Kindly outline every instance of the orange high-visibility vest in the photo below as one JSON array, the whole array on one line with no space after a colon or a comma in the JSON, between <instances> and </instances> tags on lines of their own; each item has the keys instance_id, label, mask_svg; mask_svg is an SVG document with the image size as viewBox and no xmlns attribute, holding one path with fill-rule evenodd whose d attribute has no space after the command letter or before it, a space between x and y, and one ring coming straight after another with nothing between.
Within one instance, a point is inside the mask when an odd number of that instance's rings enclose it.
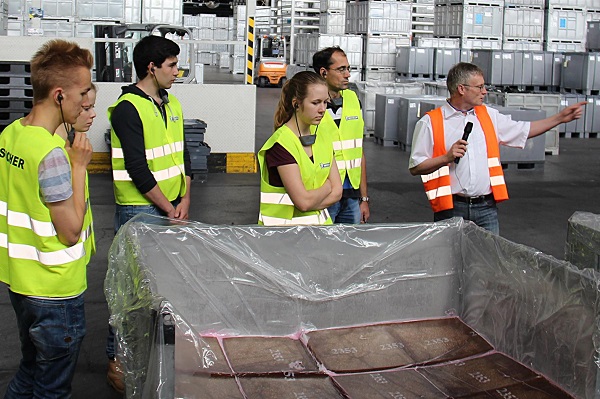
<instances>
[{"instance_id":1,"label":"orange high-visibility vest","mask_svg":"<svg viewBox=\"0 0 600 399\"><path fill-rule=\"evenodd\" d=\"M500 202L508 199L508 195L503 172L499 156L499 147L494 127L490 117L484 105L473 108L485 135L490 181L493 195L496 202ZM438 212L453 208L453 204L449 172L449 166L446 165L429 174L421 176L427 196L434 212ZM437 108L427 113L431 120L433 136L433 158L446 154L442 108Z\"/></svg>"}]
</instances>

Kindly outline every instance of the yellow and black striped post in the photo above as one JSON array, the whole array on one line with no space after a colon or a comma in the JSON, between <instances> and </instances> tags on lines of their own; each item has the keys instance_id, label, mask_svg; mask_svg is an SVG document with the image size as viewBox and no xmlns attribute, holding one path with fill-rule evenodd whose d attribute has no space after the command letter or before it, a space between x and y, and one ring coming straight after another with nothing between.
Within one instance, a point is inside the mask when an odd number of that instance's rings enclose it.
<instances>
[{"instance_id":1,"label":"yellow and black striped post","mask_svg":"<svg viewBox=\"0 0 600 399\"><path fill-rule=\"evenodd\" d=\"M254 84L254 45L255 41L254 38L254 34L255 16L248 16L247 41L247 63L246 84Z\"/></svg>"}]
</instances>

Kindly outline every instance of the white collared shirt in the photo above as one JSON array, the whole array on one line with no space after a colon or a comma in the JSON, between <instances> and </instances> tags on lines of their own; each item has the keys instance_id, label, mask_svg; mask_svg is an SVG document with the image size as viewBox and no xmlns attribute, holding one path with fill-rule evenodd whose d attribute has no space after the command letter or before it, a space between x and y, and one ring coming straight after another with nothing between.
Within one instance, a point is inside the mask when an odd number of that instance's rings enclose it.
<instances>
[{"instance_id":1,"label":"white collared shirt","mask_svg":"<svg viewBox=\"0 0 600 399\"><path fill-rule=\"evenodd\" d=\"M468 140L467 151L458 164L450 163L450 176L452 193L473 196L488 195L491 191L485 136L473 109L465 115L460 111L456 110L446 103L442 107L446 152L458 140L462 138L464 127L468 121L473 123L473 128ZM495 129L499 144L511 147L524 148L530 129L530 122L521 122L513 121L511 117L500 113L494 108L486 107ZM413 168L424 161L433 157L433 134L429 115L424 115L416 124L414 132L409 168Z\"/></svg>"}]
</instances>

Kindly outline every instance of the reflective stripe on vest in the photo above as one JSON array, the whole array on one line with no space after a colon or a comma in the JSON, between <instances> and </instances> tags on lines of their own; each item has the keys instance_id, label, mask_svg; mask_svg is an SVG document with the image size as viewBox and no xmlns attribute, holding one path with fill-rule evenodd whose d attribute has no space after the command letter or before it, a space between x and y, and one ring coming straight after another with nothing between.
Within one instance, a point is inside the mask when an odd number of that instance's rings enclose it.
<instances>
[{"instance_id":1,"label":"reflective stripe on vest","mask_svg":"<svg viewBox=\"0 0 600 399\"><path fill-rule=\"evenodd\" d=\"M475 114L483 130L486 142L486 148L488 159L488 167L490 178L490 184L495 201L498 202L508 199L508 195L499 156L499 147L495 130L486 108L484 105L474 107ZM446 165L437 171L421 177L424 184L426 193L434 212L438 212L453 208L452 194L450 186L449 167ZM445 144L443 120L442 108L437 108L427 113L431 119L434 145L433 157L443 156L447 151Z\"/></svg>"},{"instance_id":2,"label":"reflective stripe on vest","mask_svg":"<svg viewBox=\"0 0 600 399\"><path fill-rule=\"evenodd\" d=\"M301 225L325 225L330 218L327 208L317 214L311 215L294 217L290 219L281 218L266 216L261 213L259 215L259 220L263 225L268 226L278 226Z\"/></svg>"},{"instance_id":3,"label":"reflective stripe on vest","mask_svg":"<svg viewBox=\"0 0 600 399\"><path fill-rule=\"evenodd\" d=\"M165 145L145 150L146 158L147 160L151 160L174 153L183 151L184 145L183 141L179 141L172 144L173 145L165 144ZM122 148L111 148L111 156L114 158L120 159L124 158L123 152Z\"/></svg>"},{"instance_id":4,"label":"reflective stripe on vest","mask_svg":"<svg viewBox=\"0 0 600 399\"><path fill-rule=\"evenodd\" d=\"M452 196L450 184L445 184L443 185L434 187L428 190L429 186L430 185L426 185L426 194L429 200L432 201L437 199L444 200L446 196ZM449 181L449 166L444 166L436 171L430 174L421 176L424 184L431 182L431 186L436 185L441 181L444 182L447 176Z\"/></svg>"},{"instance_id":5,"label":"reflective stripe on vest","mask_svg":"<svg viewBox=\"0 0 600 399\"><path fill-rule=\"evenodd\" d=\"M184 165L182 164L180 165L173 166L167 169L155 172L153 171L151 172L157 182L164 181L177 176L181 175ZM116 181L132 181L132 180L129 174L126 170L113 170L113 180Z\"/></svg>"},{"instance_id":6,"label":"reflective stripe on vest","mask_svg":"<svg viewBox=\"0 0 600 399\"><path fill-rule=\"evenodd\" d=\"M65 248L61 250L50 252L42 252L33 246L24 244L8 243L8 239L6 234L0 232L0 247L6 248L10 258L36 261L45 266L55 266L72 262L83 258L86 254L85 243L92 235L92 227L91 225L80 233L80 242L73 246Z\"/></svg>"},{"instance_id":7,"label":"reflective stripe on vest","mask_svg":"<svg viewBox=\"0 0 600 399\"><path fill-rule=\"evenodd\" d=\"M352 139L340 141L334 141L333 143L333 147L335 151L340 151L346 149L362 148L363 141L363 137L358 139Z\"/></svg>"},{"instance_id":8,"label":"reflective stripe on vest","mask_svg":"<svg viewBox=\"0 0 600 399\"><path fill-rule=\"evenodd\" d=\"M332 142L335 152L336 163L343 183L347 174L354 189L358 189L360 185L363 150L364 122L359 100L355 92L351 90L342 90L341 94L343 98L342 116L338 127L329 112L325 113L318 128L317 135L324 131ZM315 126L311 126L311 131L315 132Z\"/></svg>"},{"instance_id":9,"label":"reflective stripe on vest","mask_svg":"<svg viewBox=\"0 0 600 399\"><path fill-rule=\"evenodd\" d=\"M345 160L347 161L341 160L337 160L336 163L339 170L342 169L349 169L347 170L358 168L359 170L362 164L362 156L361 158L350 160Z\"/></svg>"},{"instance_id":10,"label":"reflective stripe on vest","mask_svg":"<svg viewBox=\"0 0 600 399\"><path fill-rule=\"evenodd\" d=\"M260 197L260 203L270 204L285 205L294 206L293 202L287 193L277 193L261 192Z\"/></svg>"}]
</instances>

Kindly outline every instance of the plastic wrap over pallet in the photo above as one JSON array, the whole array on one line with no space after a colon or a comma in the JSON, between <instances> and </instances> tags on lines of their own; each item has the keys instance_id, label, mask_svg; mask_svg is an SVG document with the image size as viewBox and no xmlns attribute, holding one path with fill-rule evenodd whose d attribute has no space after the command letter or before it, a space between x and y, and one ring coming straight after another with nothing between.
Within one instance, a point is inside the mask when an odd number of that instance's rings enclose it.
<instances>
[{"instance_id":1,"label":"plastic wrap over pallet","mask_svg":"<svg viewBox=\"0 0 600 399\"><path fill-rule=\"evenodd\" d=\"M581 212L577 211L571 216L568 221L567 239L566 244L565 259L581 269L588 268L592 268L600 271L600 215L587 212Z\"/></svg>"},{"instance_id":2,"label":"plastic wrap over pallet","mask_svg":"<svg viewBox=\"0 0 600 399\"><path fill-rule=\"evenodd\" d=\"M597 355L599 303L598 274L590 269L582 271L528 247L516 244L459 219L422 224L341 225L309 227L215 226L140 215L121 228L110 249L105 291L111 315L111 323L117 330L117 352L124 365L128 398L173 398L187 376L199 375L216 364L218 350L207 342L206 334L233 336L284 336L298 331L371 323L457 315L497 349L545 375L578 397L593 398L600 394L596 384L598 374ZM182 357L195 360L195 366L186 368L176 363ZM205 394L207 387L195 386L196 395Z\"/></svg>"}]
</instances>

